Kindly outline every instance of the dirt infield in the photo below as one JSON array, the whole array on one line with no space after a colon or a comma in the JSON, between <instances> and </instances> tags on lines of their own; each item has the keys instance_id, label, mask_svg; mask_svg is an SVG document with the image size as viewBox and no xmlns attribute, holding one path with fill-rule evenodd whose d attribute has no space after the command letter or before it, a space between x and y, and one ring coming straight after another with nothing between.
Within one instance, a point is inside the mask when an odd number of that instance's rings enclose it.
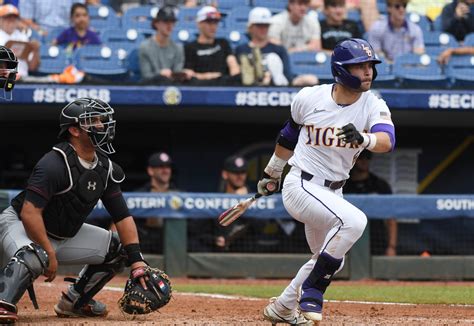
<instances>
[{"instance_id":1,"label":"dirt infield","mask_svg":"<svg viewBox=\"0 0 474 326\"><path fill-rule=\"evenodd\" d=\"M52 284L42 282L44 278L41 278L34 284L40 307L40 311L35 311L26 294L18 304L19 312L19 325L172 325L271 325L264 321L261 312L267 301L261 299L201 296L182 293L175 293L170 303L158 312L145 316L139 316L133 319L120 313L116 304L122 292L112 289L104 289L95 298L108 304L110 314L104 319L89 319L75 318L60 319L55 316L53 307L60 295L61 291L66 288L66 283L62 282L62 277L58 276ZM320 325L474 325L474 307L441 305L404 305L328 302L325 306L325 313L324 320ZM174 279L173 282L181 284L188 283L201 283L266 284L281 284L283 288L287 281L282 280L273 281L257 280L202 280ZM126 280L122 277L113 279L112 285L124 284ZM378 284L371 281L370 284Z\"/></svg>"}]
</instances>

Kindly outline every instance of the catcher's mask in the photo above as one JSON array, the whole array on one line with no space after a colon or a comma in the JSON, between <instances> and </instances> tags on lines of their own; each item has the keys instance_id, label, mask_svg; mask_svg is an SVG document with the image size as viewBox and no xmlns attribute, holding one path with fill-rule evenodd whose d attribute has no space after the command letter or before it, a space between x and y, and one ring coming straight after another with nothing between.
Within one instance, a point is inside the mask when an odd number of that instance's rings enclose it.
<instances>
[{"instance_id":1,"label":"catcher's mask","mask_svg":"<svg viewBox=\"0 0 474 326\"><path fill-rule=\"evenodd\" d=\"M373 73L372 82L376 78L377 72L375 65L381 63L374 50L370 44L366 40L355 38L351 38L342 41L337 44L334 49L331 58L331 70L336 82L352 89L358 89L361 85L361 80L357 77L352 75L347 68L348 65L369 62L373 62Z\"/></svg>"},{"instance_id":2,"label":"catcher's mask","mask_svg":"<svg viewBox=\"0 0 474 326\"><path fill-rule=\"evenodd\" d=\"M108 154L116 153L111 144L115 136L115 130L116 120L113 119L114 110L109 104L99 99L85 98L79 98L69 103L61 110L60 119L60 131L57 138L63 139L67 139L69 133L67 129L71 126L78 126L83 130L87 132L94 146L99 149Z\"/></svg>"},{"instance_id":3,"label":"catcher's mask","mask_svg":"<svg viewBox=\"0 0 474 326\"><path fill-rule=\"evenodd\" d=\"M18 61L15 55L12 50L4 46L0 46L0 87L1 89L0 94L0 98L8 100L12 100L12 91L14 87L16 81Z\"/></svg>"}]
</instances>

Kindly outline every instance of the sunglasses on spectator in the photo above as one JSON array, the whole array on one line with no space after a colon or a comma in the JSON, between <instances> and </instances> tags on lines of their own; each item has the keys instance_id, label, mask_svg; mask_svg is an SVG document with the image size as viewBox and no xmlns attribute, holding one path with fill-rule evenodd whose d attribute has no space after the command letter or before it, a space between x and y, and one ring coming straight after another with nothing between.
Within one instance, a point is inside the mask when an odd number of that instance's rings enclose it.
<instances>
[{"instance_id":1,"label":"sunglasses on spectator","mask_svg":"<svg viewBox=\"0 0 474 326\"><path fill-rule=\"evenodd\" d=\"M388 7L392 7L396 9L405 8L406 8L407 4L402 4L398 3L396 4L388 4Z\"/></svg>"}]
</instances>

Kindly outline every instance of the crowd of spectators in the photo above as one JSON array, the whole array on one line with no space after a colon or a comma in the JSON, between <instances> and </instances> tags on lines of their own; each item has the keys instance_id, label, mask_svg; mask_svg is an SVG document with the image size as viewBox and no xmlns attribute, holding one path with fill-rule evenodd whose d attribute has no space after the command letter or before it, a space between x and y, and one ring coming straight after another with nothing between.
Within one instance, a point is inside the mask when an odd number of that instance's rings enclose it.
<instances>
[{"instance_id":1,"label":"crowd of spectators","mask_svg":"<svg viewBox=\"0 0 474 326\"><path fill-rule=\"evenodd\" d=\"M218 0L64 0L57 1L47 0L10 1L5 0L0 9L0 45L12 40L29 43L27 50L28 56L21 56L20 75L36 74L36 69L41 65L38 54L39 43L31 39L49 40L42 43L43 48L55 45L72 51L83 46L99 44L108 45L101 40L101 30L95 30L91 25L88 7L106 5L117 15L123 15L132 8L145 5L154 5L158 9L152 18L152 27L156 32L135 47L139 53L135 58L140 74L140 82L155 85L179 84L194 85L246 85L301 86L318 84L318 76L313 74L298 76L293 73L292 54L300 52L330 52L338 41L351 37L367 38L379 55L392 64L398 56L409 53L425 54L424 30L410 14L417 14L456 39L460 46L446 49L437 54L439 64L446 64L452 55L473 54L472 44L463 45L465 37L474 31L474 0L432 0L287 0L286 9L255 7L249 11L245 30L238 30L243 36L237 42L222 33L227 19L234 14L228 7L220 9ZM181 30L179 9L196 8L195 29L198 35L185 41L175 38ZM48 35L59 28L63 28L62 32L52 38ZM236 1L235 5L252 4L252 0Z\"/></svg>"}]
</instances>

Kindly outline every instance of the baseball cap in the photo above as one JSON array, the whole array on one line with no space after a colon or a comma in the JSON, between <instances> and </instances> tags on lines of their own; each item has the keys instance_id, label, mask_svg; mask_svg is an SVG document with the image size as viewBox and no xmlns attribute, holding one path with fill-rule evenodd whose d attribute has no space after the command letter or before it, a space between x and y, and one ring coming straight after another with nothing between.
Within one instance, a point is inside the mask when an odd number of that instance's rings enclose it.
<instances>
[{"instance_id":1,"label":"baseball cap","mask_svg":"<svg viewBox=\"0 0 474 326\"><path fill-rule=\"evenodd\" d=\"M7 4L5 5L1 5L0 8L0 17L11 16L9 15L19 16L19 12L17 7L16 7L11 4Z\"/></svg>"},{"instance_id":2,"label":"baseball cap","mask_svg":"<svg viewBox=\"0 0 474 326\"><path fill-rule=\"evenodd\" d=\"M253 24L271 24L272 16L271 12L269 9L262 7L255 7L249 12L248 23L249 26Z\"/></svg>"},{"instance_id":3,"label":"baseball cap","mask_svg":"<svg viewBox=\"0 0 474 326\"><path fill-rule=\"evenodd\" d=\"M221 18L221 14L215 7L209 6L204 6L198 11L196 16L196 20L198 23L201 22L205 21L214 20L219 21Z\"/></svg>"},{"instance_id":4,"label":"baseball cap","mask_svg":"<svg viewBox=\"0 0 474 326\"><path fill-rule=\"evenodd\" d=\"M154 19L154 21L177 21L178 10L173 6L172 6L167 5L162 7L158 10Z\"/></svg>"},{"instance_id":5,"label":"baseball cap","mask_svg":"<svg viewBox=\"0 0 474 326\"><path fill-rule=\"evenodd\" d=\"M242 156L238 156L234 155L227 158L226 159L224 163L224 170L228 171L229 172L237 173L246 172L247 170L247 161Z\"/></svg>"},{"instance_id":6,"label":"baseball cap","mask_svg":"<svg viewBox=\"0 0 474 326\"><path fill-rule=\"evenodd\" d=\"M173 162L172 161L171 157L165 152L158 152L151 155L148 160L148 166L153 167L171 166Z\"/></svg>"}]
</instances>

